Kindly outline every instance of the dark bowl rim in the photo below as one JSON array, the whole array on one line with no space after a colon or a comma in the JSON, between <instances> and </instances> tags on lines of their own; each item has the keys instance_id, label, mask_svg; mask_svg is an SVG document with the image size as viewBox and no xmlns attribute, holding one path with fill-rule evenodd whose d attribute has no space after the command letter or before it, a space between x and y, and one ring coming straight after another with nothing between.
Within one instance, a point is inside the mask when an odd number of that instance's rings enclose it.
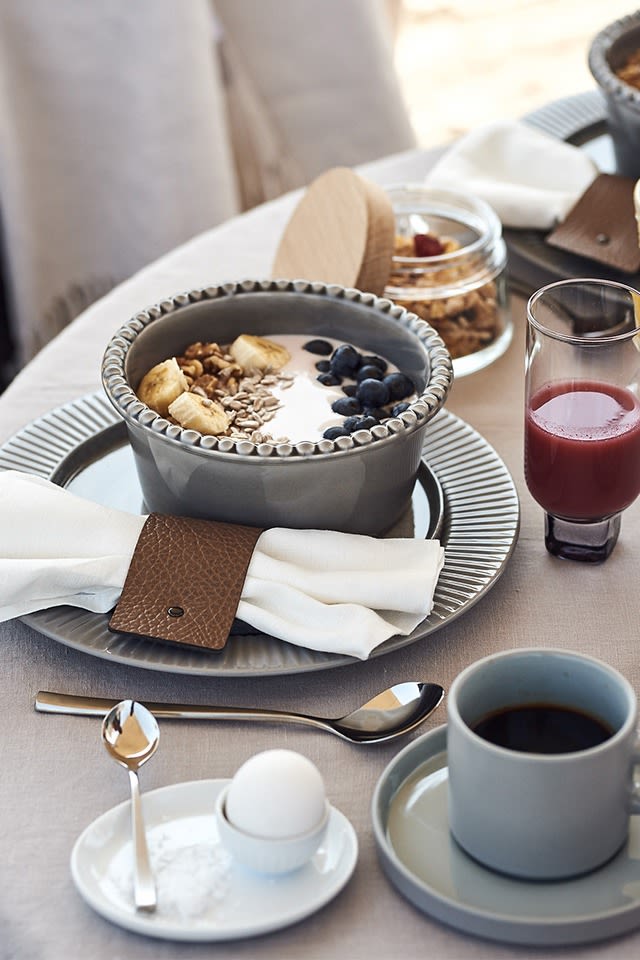
<instances>
[{"instance_id":1,"label":"dark bowl rim","mask_svg":"<svg viewBox=\"0 0 640 960\"><path fill-rule=\"evenodd\" d=\"M118 329L107 344L101 366L102 384L108 399L129 426L136 427L153 436L209 458L240 459L245 462L276 463L297 462L360 451L373 444L377 445L398 435L406 435L424 426L443 406L453 381L453 366L449 352L439 334L425 321L389 300L351 288L311 281L310 280L242 280L188 290L166 298L139 311ZM429 381L422 392L399 417L392 418L372 428L333 440L306 441L296 444L256 444L249 440L237 441L226 438L209 437L173 424L140 401L125 377L125 363L128 353L138 334L157 319L203 300L264 292L278 294L290 292L323 296L362 304L388 316L415 336L426 352L429 362Z\"/></svg>"},{"instance_id":2,"label":"dark bowl rim","mask_svg":"<svg viewBox=\"0 0 640 960\"><path fill-rule=\"evenodd\" d=\"M610 66L608 60L608 53L612 45L632 28L640 28L640 9L610 23L595 35L590 45L588 53L588 62L589 68L595 80L604 91L617 99L621 99L640 107L640 91L619 79Z\"/></svg>"}]
</instances>

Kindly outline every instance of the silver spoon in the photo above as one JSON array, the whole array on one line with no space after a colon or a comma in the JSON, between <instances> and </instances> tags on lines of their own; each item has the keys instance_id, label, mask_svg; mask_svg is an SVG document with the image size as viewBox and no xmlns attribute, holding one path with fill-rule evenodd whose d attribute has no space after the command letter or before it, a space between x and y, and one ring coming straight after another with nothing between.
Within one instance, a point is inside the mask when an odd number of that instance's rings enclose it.
<instances>
[{"instance_id":1,"label":"silver spoon","mask_svg":"<svg viewBox=\"0 0 640 960\"><path fill-rule=\"evenodd\" d=\"M104 718L102 725L102 740L109 754L122 766L128 770L131 791L132 831L134 862L134 899L137 910L152 912L156 909L156 894L154 878L151 870L141 807L139 785L137 771L156 751L159 741L159 729L156 719L146 707L135 701L127 699L116 704Z\"/></svg>"},{"instance_id":2,"label":"silver spoon","mask_svg":"<svg viewBox=\"0 0 640 960\"><path fill-rule=\"evenodd\" d=\"M347 741L358 743L375 743L389 741L408 733L421 724L439 705L444 695L444 689L437 683L405 682L394 685L344 717L334 719L269 709L234 707L222 707L148 702L147 706L157 718L248 720L300 723L327 730ZM94 716L102 716L117 702L109 699L81 697L65 694L41 691L36 695L35 708L40 712Z\"/></svg>"}]
</instances>

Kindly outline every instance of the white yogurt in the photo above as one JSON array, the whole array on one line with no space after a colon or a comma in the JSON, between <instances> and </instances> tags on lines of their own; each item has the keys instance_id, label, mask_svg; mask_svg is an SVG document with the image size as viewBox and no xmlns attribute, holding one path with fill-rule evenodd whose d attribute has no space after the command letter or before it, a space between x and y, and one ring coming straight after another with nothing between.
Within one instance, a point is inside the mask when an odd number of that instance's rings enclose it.
<instances>
[{"instance_id":1,"label":"white yogurt","mask_svg":"<svg viewBox=\"0 0 640 960\"><path fill-rule=\"evenodd\" d=\"M344 342L310 334L300 335L290 334L274 335L268 334L266 338L285 347L292 357L281 371L294 377L289 386L278 385L269 388L281 404L274 416L262 429L276 441L287 439L294 444L303 441L315 442L321 439L325 430L332 426L342 426L346 417L332 411L331 406L337 399L346 397L341 386L326 386L318 381L319 372L315 365L319 360L328 360L331 355L323 356L305 350L304 345L315 338L328 341L334 350ZM396 372L398 368L389 362L387 373ZM345 377L342 384L352 383L356 381ZM355 347L362 353L368 354L372 352Z\"/></svg>"}]
</instances>

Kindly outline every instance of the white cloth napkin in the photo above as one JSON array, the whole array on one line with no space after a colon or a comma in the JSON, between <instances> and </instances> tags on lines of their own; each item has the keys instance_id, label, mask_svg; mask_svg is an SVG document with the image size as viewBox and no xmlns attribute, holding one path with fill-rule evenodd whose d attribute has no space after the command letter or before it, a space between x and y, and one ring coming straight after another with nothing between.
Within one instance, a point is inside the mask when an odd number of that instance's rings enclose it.
<instances>
[{"instance_id":1,"label":"white cloth napkin","mask_svg":"<svg viewBox=\"0 0 640 960\"><path fill-rule=\"evenodd\" d=\"M425 181L429 186L439 186L468 191L483 199L493 207L504 226L518 228L549 229L564 218L598 173L597 167L585 152L521 122L501 121L477 128L458 140L432 168Z\"/></svg>"},{"instance_id":2,"label":"white cloth napkin","mask_svg":"<svg viewBox=\"0 0 640 960\"><path fill-rule=\"evenodd\" d=\"M407 635L431 612L436 583L445 558L440 542L417 539L381 539L329 531L273 528L260 534L245 580L236 616L261 631L303 647L365 659L376 646L395 634ZM136 516L87 501L46 480L16 471L0 472L0 621L64 604L104 613L117 604L145 517Z\"/></svg>"}]
</instances>

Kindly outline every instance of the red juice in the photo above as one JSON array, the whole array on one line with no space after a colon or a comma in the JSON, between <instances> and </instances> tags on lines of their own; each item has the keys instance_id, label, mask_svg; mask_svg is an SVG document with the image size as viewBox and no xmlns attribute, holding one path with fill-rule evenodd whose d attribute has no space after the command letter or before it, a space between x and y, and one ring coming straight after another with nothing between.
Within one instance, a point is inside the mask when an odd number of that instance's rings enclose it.
<instances>
[{"instance_id":1,"label":"red juice","mask_svg":"<svg viewBox=\"0 0 640 960\"><path fill-rule=\"evenodd\" d=\"M554 383L543 387L530 398L525 420L525 478L531 494L548 514L571 520L593 520L606 518L620 512L632 503L640 491L640 402L628 389L596 381L579 380Z\"/></svg>"}]
</instances>

